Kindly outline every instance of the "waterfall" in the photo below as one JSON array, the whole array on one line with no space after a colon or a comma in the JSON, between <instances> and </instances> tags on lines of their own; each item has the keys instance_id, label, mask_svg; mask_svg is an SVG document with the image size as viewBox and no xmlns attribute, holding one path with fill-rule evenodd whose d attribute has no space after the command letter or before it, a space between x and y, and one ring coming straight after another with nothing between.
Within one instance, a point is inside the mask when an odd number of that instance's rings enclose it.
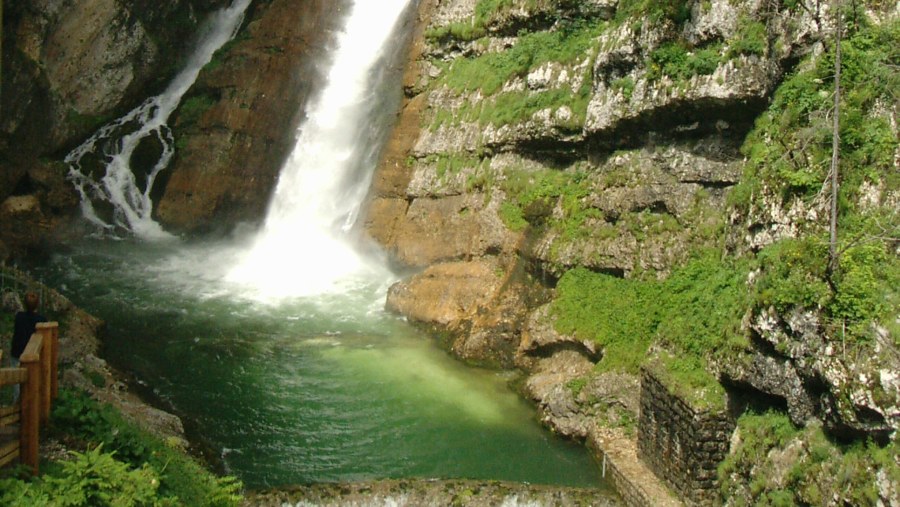
<instances>
[{"instance_id":1,"label":"waterfall","mask_svg":"<svg viewBox=\"0 0 900 507\"><path fill-rule=\"evenodd\" d=\"M91 137L67 155L65 161L69 166L69 177L80 194L83 214L91 222L108 231L126 230L143 239L158 239L170 236L151 218L152 206L150 195L156 177L168 164L174 153L173 137L167 122L183 96L195 81L201 69L211 60L214 53L237 33L250 0L234 0L230 6L213 14L206 24L205 29L185 67L174 79L162 94L148 99L127 114L102 127ZM137 177L132 166L132 157L141 142L158 143L159 157L153 166ZM91 169L84 162L89 159L98 167ZM101 215L96 207L107 211Z\"/></svg>"},{"instance_id":2,"label":"waterfall","mask_svg":"<svg viewBox=\"0 0 900 507\"><path fill-rule=\"evenodd\" d=\"M323 90L306 108L306 121L301 125L296 143L281 172L263 227L226 278L264 300L342 292L363 280L385 280L390 275L382 265L357 252L352 245L351 230L370 183L385 128L383 100L387 92L383 87L385 71L398 44L392 44L392 34L410 0L356 0L339 34Z\"/></svg>"}]
</instances>

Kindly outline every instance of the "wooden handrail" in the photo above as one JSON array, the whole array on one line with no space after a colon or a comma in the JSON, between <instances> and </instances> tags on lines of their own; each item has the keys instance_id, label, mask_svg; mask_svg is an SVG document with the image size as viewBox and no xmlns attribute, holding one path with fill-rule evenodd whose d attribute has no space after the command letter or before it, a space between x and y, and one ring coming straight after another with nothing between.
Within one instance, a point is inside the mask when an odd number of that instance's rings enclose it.
<instances>
[{"instance_id":1,"label":"wooden handrail","mask_svg":"<svg viewBox=\"0 0 900 507\"><path fill-rule=\"evenodd\" d=\"M33 474L37 475L38 471L39 451L38 447L39 439L39 431L42 401L41 400L41 386L43 378L41 370L41 355L43 351L43 337L35 332L31 337L19 359L21 364L27 371L27 378L21 388L20 402L21 410L20 439L20 460L32 469Z\"/></svg>"},{"instance_id":2,"label":"wooden handrail","mask_svg":"<svg viewBox=\"0 0 900 507\"><path fill-rule=\"evenodd\" d=\"M10 368L0 369L0 386L20 384L21 392L18 407L0 407L0 426L19 423L19 437L17 445L7 444L0 449L0 467L18 457L36 476L38 472L39 454L39 429L41 424L49 419L51 405L58 393L58 323L38 323L35 333L31 337L19 359L20 368Z\"/></svg>"},{"instance_id":3,"label":"wooden handrail","mask_svg":"<svg viewBox=\"0 0 900 507\"><path fill-rule=\"evenodd\" d=\"M52 400L56 398L58 386L57 372L58 352L58 324L54 322L48 323L38 323L36 326L36 333L42 337L43 342L42 351L40 358L42 381L41 386L41 406L40 410L42 422L49 419L51 404Z\"/></svg>"}]
</instances>

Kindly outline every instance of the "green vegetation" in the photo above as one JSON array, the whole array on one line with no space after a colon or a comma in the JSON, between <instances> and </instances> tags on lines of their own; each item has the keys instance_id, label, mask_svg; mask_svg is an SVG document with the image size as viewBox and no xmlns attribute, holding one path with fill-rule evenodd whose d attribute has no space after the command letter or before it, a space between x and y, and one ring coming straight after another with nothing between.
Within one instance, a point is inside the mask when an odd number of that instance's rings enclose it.
<instances>
[{"instance_id":1,"label":"green vegetation","mask_svg":"<svg viewBox=\"0 0 900 507\"><path fill-rule=\"evenodd\" d=\"M452 23L448 25L431 29L426 32L425 37L437 41L453 38L458 40L469 41L478 39L487 35L487 27L507 14L511 8L524 8L529 12L535 13L540 11L559 15L558 7L569 2L571 0L528 0L524 3L511 0L480 0L476 4L474 17L468 21Z\"/></svg>"},{"instance_id":2,"label":"green vegetation","mask_svg":"<svg viewBox=\"0 0 900 507\"><path fill-rule=\"evenodd\" d=\"M586 79L579 92L575 93L568 89L556 89L537 92L515 91L495 94L474 104L468 102L456 111L440 110L436 112L429 128L434 131L443 125L456 126L463 122L476 122L480 125L492 125L499 126L527 121L537 112L546 109L557 110L562 107L567 107L571 112L571 117L560 126L576 131L580 131L584 123L590 95L590 85Z\"/></svg>"},{"instance_id":3,"label":"green vegetation","mask_svg":"<svg viewBox=\"0 0 900 507\"><path fill-rule=\"evenodd\" d=\"M833 52L803 66L783 83L776 92L770 108L759 118L743 149L749 160L748 170L741 185L749 187L742 192L738 204L749 205L749 195L759 193L763 184L779 190L784 198L796 196L811 200L820 192L827 175L831 153L830 110L832 106ZM900 74L895 70L900 58L895 48L900 47L900 22L895 22L881 27L864 27L852 33L843 43L842 76L843 97L841 126L842 218L853 212L851 202L863 182L883 178L893 188L897 188L900 178L893 169L893 155L896 144L887 116L876 112L879 104L892 104L900 84Z\"/></svg>"},{"instance_id":4,"label":"green vegetation","mask_svg":"<svg viewBox=\"0 0 900 507\"><path fill-rule=\"evenodd\" d=\"M616 14L616 20L620 22L630 21L639 17L647 17L652 22L660 22L668 20L677 24L682 24L690 18L690 4L692 3L687 0L669 0L660 2L656 0L620 0L617 7Z\"/></svg>"},{"instance_id":5,"label":"green vegetation","mask_svg":"<svg viewBox=\"0 0 900 507\"><path fill-rule=\"evenodd\" d=\"M715 377L708 372L708 366L703 359L695 355L681 354L676 356L666 352L662 352L645 364L645 365L666 388L669 392L690 403L693 410L698 411L721 411L725 409L727 400L725 390Z\"/></svg>"},{"instance_id":6,"label":"green vegetation","mask_svg":"<svg viewBox=\"0 0 900 507\"><path fill-rule=\"evenodd\" d=\"M729 41L728 53L728 57L732 58L742 55L748 55L765 56L768 48L767 32L766 27L762 22L745 18L741 18L738 25L739 29L735 37Z\"/></svg>"},{"instance_id":7,"label":"green vegetation","mask_svg":"<svg viewBox=\"0 0 900 507\"><path fill-rule=\"evenodd\" d=\"M548 62L557 62L561 64L573 63L592 53L592 42L604 28L603 24L591 24L583 23L566 30L543 31L520 35L515 45L505 51L485 54L472 58L461 58L454 61L438 82L460 92L480 90L486 95L493 95L507 82L514 77L523 77L532 69Z\"/></svg>"},{"instance_id":8,"label":"green vegetation","mask_svg":"<svg viewBox=\"0 0 900 507\"><path fill-rule=\"evenodd\" d=\"M713 251L695 258L676 270L665 280L624 279L579 268L569 271L560 279L552 309L557 331L594 341L603 346L604 356L598 366L603 371L616 370L635 373L645 360L650 343L661 343L680 355L681 360L702 363L706 357L745 347L746 342L740 330L740 322L750 303L745 283L750 264L745 262L733 263L721 260ZM696 368L671 362L673 375L684 377ZM691 378L685 385L697 385L697 379ZM716 382L710 375L705 383Z\"/></svg>"},{"instance_id":9,"label":"green vegetation","mask_svg":"<svg viewBox=\"0 0 900 507\"><path fill-rule=\"evenodd\" d=\"M216 97L208 94L198 94L190 97L183 101L178 110L178 127L183 128L186 126L195 124L203 114L217 103Z\"/></svg>"},{"instance_id":10,"label":"green vegetation","mask_svg":"<svg viewBox=\"0 0 900 507\"><path fill-rule=\"evenodd\" d=\"M0 479L0 504L6 505L163 506L187 505L206 506L239 506L241 484L232 477L217 478L177 448L169 445L124 420L110 405L102 405L81 393L61 391L51 417L51 432L72 448L83 448L87 451L72 453L72 461L41 463L43 474L35 478L22 479L12 476Z\"/></svg>"},{"instance_id":11,"label":"green vegetation","mask_svg":"<svg viewBox=\"0 0 900 507\"><path fill-rule=\"evenodd\" d=\"M442 125L457 125L462 122L477 122L482 125L493 124L499 126L528 120L538 111L548 109L557 110L565 105L573 113L563 126L579 131L583 125L591 90L590 65L582 70L582 86L577 91L564 87L550 90L501 92L503 86L514 78L526 76L531 70L549 62L555 62L565 66L586 58L593 60L595 52L593 41L606 27L605 23L580 19L567 19L552 30L520 33L514 46L503 51L486 53L475 57L457 59L450 65L434 62L438 66L443 68L443 75L431 85L435 87L446 86L460 93L480 92L485 98L476 104L466 104L457 110L436 112L430 127L435 129ZM467 30L477 30L480 22L484 22L499 10L512 4L503 0L493 1L481 0L473 25L465 25ZM447 33L433 36L441 38L452 32L455 37L464 39L473 35L460 36L461 27L454 25L441 29ZM530 7L546 7L544 3L536 3Z\"/></svg>"},{"instance_id":12,"label":"green vegetation","mask_svg":"<svg viewBox=\"0 0 900 507\"><path fill-rule=\"evenodd\" d=\"M721 54L721 43L691 52L685 43L678 41L664 44L650 54L648 65L648 79L655 80L665 75L670 77L674 80L686 80L695 75L712 75L722 59Z\"/></svg>"},{"instance_id":13,"label":"green vegetation","mask_svg":"<svg viewBox=\"0 0 900 507\"><path fill-rule=\"evenodd\" d=\"M871 322L878 322L889 329L896 327L893 316L900 301L900 261L890 245L900 230L896 208L874 202L863 209L859 201L865 185L879 186L884 194L900 190L900 179L893 160L896 144L886 115L879 112L880 104L893 104L900 81L897 65L900 60L900 22L879 26L860 26L843 43L843 98L841 127L841 192L839 200L839 263L834 273L828 274L827 233L823 223L809 222L802 238L779 241L758 254L764 270L758 282L760 305L772 305L783 312L795 306L822 310L829 334L864 343L871 341ZM771 107L759 118L743 149L749 160L742 183L733 191L731 204L746 213L752 208L764 206L763 199L799 200L811 203L820 198L828 175L831 152L831 122L833 53L829 52L799 69L777 90Z\"/></svg>"},{"instance_id":14,"label":"green vegetation","mask_svg":"<svg viewBox=\"0 0 900 507\"><path fill-rule=\"evenodd\" d=\"M739 444L720 466L721 497L730 499L734 505L821 505L831 502L847 505L870 506L878 505L877 470L881 470L896 482L900 480L900 467L894 459L898 454L897 443L882 448L870 443L859 443L848 446L838 445L828 440L820 426L810 425L803 429L795 428L785 414L773 411L757 413L751 411L738 418Z\"/></svg>"},{"instance_id":15,"label":"green vegetation","mask_svg":"<svg viewBox=\"0 0 900 507\"><path fill-rule=\"evenodd\" d=\"M635 86L635 83L633 78L629 76L617 79L611 82L611 86L614 90L622 92L626 100L630 100L633 94Z\"/></svg>"},{"instance_id":16,"label":"green vegetation","mask_svg":"<svg viewBox=\"0 0 900 507\"><path fill-rule=\"evenodd\" d=\"M546 226L561 231L563 238L569 240L585 236L590 232L585 226L589 220L603 218L600 211L585 204L584 199L590 192L590 180L587 174L582 172L565 172L549 170L533 172L510 170L501 185L507 196L507 201L503 203L503 217L508 227L514 230L521 230L525 225L522 221L540 226ZM561 216L551 216L553 210L558 204L561 208Z\"/></svg>"},{"instance_id":17,"label":"green vegetation","mask_svg":"<svg viewBox=\"0 0 900 507\"><path fill-rule=\"evenodd\" d=\"M465 169L486 169L490 161L489 159L465 153L443 153L441 154L431 155L421 159L421 163L430 164L434 164L437 176L442 180L448 175L455 175Z\"/></svg>"}]
</instances>

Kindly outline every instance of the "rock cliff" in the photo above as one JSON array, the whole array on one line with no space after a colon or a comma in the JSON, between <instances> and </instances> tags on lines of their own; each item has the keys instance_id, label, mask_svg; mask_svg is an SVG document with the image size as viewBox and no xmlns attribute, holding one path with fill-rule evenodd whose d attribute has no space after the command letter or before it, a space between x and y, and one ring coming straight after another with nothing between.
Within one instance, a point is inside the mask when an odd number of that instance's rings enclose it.
<instances>
[{"instance_id":1,"label":"rock cliff","mask_svg":"<svg viewBox=\"0 0 900 507\"><path fill-rule=\"evenodd\" d=\"M420 277L436 278L433 271L441 263L505 262L495 278L507 278L517 264L548 284L576 265L625 277L649 271L663 275L685 258L690 247L705 241L705 229L724 213L727 190L739 181L743 166L739 146L782 77L820 35L810 12L783 12L756 1L737 7L727 2L683 5L684 13L617 14L616 2L508 2L492 11L486 2L423 2L423 29L406 82L408 99L397 132L377 176L366 227L402 264L427 270ZM503 284L484 278L485 294L481 304L461 306L456 321L468 320L477 313L491 313ZM740 37L741 31L760 30L752 47ZM404 297L398 288L388 303L397 306Z\"/></svg>"},{"instance_id":2,"label":"rock cliff","mask_svg":"<svg viewBox=\"0 0 900 507\"><path fill-rule=\"evenodd\" d=\"M399 263L418 272L390 289L386 306L449 338L454 354L471 361L520 366L531 373L524 390L537 401L549 424L566 435L598 441L598 426L630 428L637 416L636 366L660 348L676 352L675 378L698 397L722 392L736 418L746 410L785 410L796 426L823 424L829 436L847 442L875 439L893 453L900 416L895 372L898 368L897 239L897 107L894 92L873 82L896 83L896 54L883 50L896 42L897 7L874 3L842 11L847 36L844 65L852 70L854 57L867 71L846 70L842 137L855 139L842 145L842 256L827 268L828 173L835 20L835 12L826 2L707 2L423 0L404 87L406 100L374 181L364 227ZM876 486L881 501L898 502L895 485ZM730 482L736 496L755 502L761 499ZM689 372L702 372L706 379L695 387ZM794 501L810 501L801 491Z\"/></svg>"},{"instance_id":3,"label":"rock cliff","mask_svg":"<svg viewBox=\"0 0 900 507\"><path fill-rule=\"evenodd\" d=\"M0 204L0 260L54 240L77 207L79 198L65 181L66 167L53 162L107 120L130 109L164 85L176 70L200 23L208 12L226 4L226 0L88 0L25 0L12 3L3 12L2 81L0 100Z\"/></svg>"},{"instance_id":4,"label":"rock cliff","mask_svg":"<svg viewBox=\"0 0 900 507\"><path fill-rule=\"evenodd\" d=\"M157 185L159 192L155 216L168 228L178 231L199 231L227 227L242 221L256 221L262 217L282 164L292 148L303 105L321 76L315 64L333 35L332 27L345 3L319 0L301 1L272 0L254 2L246 24L237 38L221 50L203 71L173 119L178 149L174 160Z\"/></svg>"}]
</instances>

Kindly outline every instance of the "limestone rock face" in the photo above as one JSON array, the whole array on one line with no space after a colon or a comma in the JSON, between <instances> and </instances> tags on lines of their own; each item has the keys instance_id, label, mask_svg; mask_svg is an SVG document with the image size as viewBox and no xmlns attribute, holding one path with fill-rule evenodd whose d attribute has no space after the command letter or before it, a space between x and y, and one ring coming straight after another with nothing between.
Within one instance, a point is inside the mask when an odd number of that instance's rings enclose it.
<instances>
[{"instance_id":1,"label":"limestone rock face","mask_svg":"<svg viewBox=\"0 0 900 507\"><path fill-rule=\"evenodd\" d=\"M478 308L494 297L502 282L495 271L498 266L489 260L477 262L461 262L438 264L413 277L408 282L401 282L391 287L387 301L387 308L407 315L411 320L444 327L458 326L473 317Z\"/></svg>"},{"instance_id":2,"label":"limestone rock face","mask_svg":"<svg viewBox=\"0 0 900 507\"><path fill-rule=\"evenodd\" d=\"M276 181L278 173L293 144L302 108L315 84L322 79L314 64L333 35L329 27L336 22L344 2L271 0L255 6L244 32L203 71L174 117L175 133L181 147L171 165L157 185L161 189L155 217L168 228L179 231L209 230L220 224L227 227L237 222L258 220L262 216ZM184 104L201 104L191 115L184 114Z\"/></svg>"},{"instance_id":3,"label":"limestone rock face","mask_svg":"<svg viewBox=\"0 0 900 507\"><path fill-rule=\"evenodd\" d=\"M750 326L754 333L763 342L756 347L749 361L724 364L724 375L733 382L750 384L754 389L785 399L791 419L799 426L818 418L835 434L851 437L865 435L885 438L900 428L900 384L896 375L897 351L886 330L876 329L874 333L878 341L875 355L862 357L850 350L834 346L835 341L825 334L818 313L796 309L786 316L770 308L753 316Z\"/></svg>"},{"instance_id":4,"label":"limestone rock face","mask_svg":"<svg viewBox=\"0 0 900 507\"><path fill-rule=\"evenodd\" d=\"M10 255L19 255L29 251L40 250L48 243L54 241L64 241L68 236L72 219L69 211L77 207L79 200L77 193L65 180L63 173L56 164L47 164L35 161L18 180L15 195L10 195L4 199L0 205L0 242L11 246L10 251L4 253L0 250L0 261ZM55 239L50 242L51 233Z\"/></svg>"},{"instance_id":5,"label":"limestone rock face","mask_svg":"<svg viewBox=\"0 0 900 507\"><path fill-rule=\"evenodd\" d=\"M226 4L226 0L166 0L159 2L140 0L24 0L11 5L4 14L4 34L10 38L4 46L4 66L8 66L3 75L1 136L6 143L15 142L17 148L27 147L41 155L70 146L110 116L133 106L146 95L148 85L160 86L190 43L192 32L207 11Z\"/></svg>"},{"instance_id":6,"label":"limestone rock face","mask_svg":"<svg viewBox=\"0 0 900 507\"><path fill-rule=\"evenodd\" d=\"M804 225L826 216L825 199L786 201L773 189L742 217L729 202L733 187L742 181L747 162L740 148L776 89L806 56L821 54L830 30L826 3L805 1L790 7L772 2L715 0L685 3L686 13L648 12L620 14L635 3L508 1L489 9L473 0L424 0L419 7L419 26L404 83L405 103L368 201L365 229L401 265L423 271L394 286L388 307L448 334L454 354L469 358L492 340L513 344L513 362L529 374L523 389L538 403L547 423L563 434L593 440L593 419L626 420L636 415L636 379L597 379L592 367L602 358L603 347L555 332L546 305L560 276L575 267L615 276L664 278L693 252L709 247L754 253L772 242L804 234ZM752 343L735 360L710 367L731 386L784 402L797 425L820 419L834 435L883 437L897 430L896 346L884 337L878 360L850 359L832 346L814 310L791 315L763 312L745 316L745 330ZM522 282L494 284L492 277L462 277L458 265L476 266L494 262L501 271L499 279L516 281L516 269L524 273ZM860 190L860 207L900 202L873 182ZM597 28L576 52L553 35L586 26ZM883 119L896 131L896 105L883 105ZM546 291L541 298L528 296L535 285Z\"/></svg>"},{"instance_id":7,"label":"limestone rock face","mask_svg":"<svg viewBox=\"0 0 900 507\"><path fill-rule=\"evenodd\" d=\"M474 1L422 1L419 14L420 25L405 81L407 97L396 134L375 179L365 227L402 265L420 267L455 259L514 252L529 260L536 270L556 277L575 265L620 275L649 270L664 273L681 259L711 216L723 210L728 189L738 182L742 166L738 146L790 61L807 50L817 26L803 12L769 12L762 2L731 3L724 1L694 6L689 19L681 27L668 20L613 24L590 43L591 52L560 61L547 61L509 77L498 89L486 91L474 83L464 90L444 79L458 61L512 51L520 40L519 29L555 31L550 13L556 9L600 22L615 13L615 1L556 5L515 1L482 19L485 37L474 41L440 31L478 16ZM543 201L539 207L524 211L532 226L526 246L521 233L504 222L513 178L550 172L581 174L587 194L580 196L580 204L587 212L578 232L539 224L566 222L572 211L562 198ZM687 77L660 67L655 57L678 39L718 48L713 66ZM769 24L772 44L749 53L728 52L739 31L750 21ZM550 95L571 97L511 116L502 112Z\"/></svg>"}]
</instances>

